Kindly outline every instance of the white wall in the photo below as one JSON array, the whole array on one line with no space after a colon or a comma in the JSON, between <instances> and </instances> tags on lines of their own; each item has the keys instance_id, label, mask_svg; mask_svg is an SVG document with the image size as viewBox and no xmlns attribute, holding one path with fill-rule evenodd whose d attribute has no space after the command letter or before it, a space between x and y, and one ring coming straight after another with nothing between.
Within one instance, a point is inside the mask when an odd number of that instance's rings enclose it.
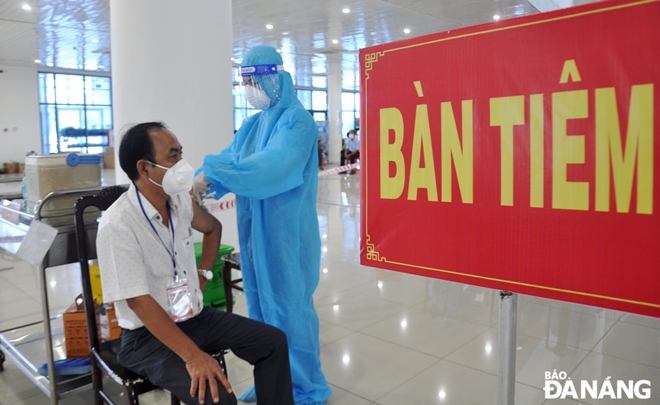
<instances>
[{"instance_id":1,"label":"white wall","mask_svg":"<svg viewBox=\"0 0 660 405\"><path fill-rule=\"evenodd\" d=\"M42 154L42 147L40 131L40 119L38 95L37 68L6 66L0 65L0 90L0 163L12 161L24 162L24 158L27 153L33 150Z\"/></svg>"},{"instance_id":2,"label":"white wall","mask_svg":"<svg viewBox=\"0 0 660 405\"><path fill-rule=\"evenodd\" d=\"M121 137L131 125L148 121L164 121L182 144L185 157L195 169L201 167L205 155L217 154L233 140L232 56L232 18L231 1L203 0L184 2L177 0L142 0L136 2L110 0L113 92L113 116L116 151L119 147ZM238 247L238 235L235 209L225 209L214 214L223 224L222 243ZM130 181L120 167L116 153L116 184L126 184ZM234 196L226 196L223 201L231 200ZM202 240L197 233L194 241Z\"/></svg>"},{"instance_id":3,"label":"white wall","mask_svg":"<svg viewBox=\"0 0 660 405\"><path fill-rule=\"evenodd\" d=\"M218 153L233 140L233 117L231 43L231 1L203 0L184 2L176 0L142 0L138 2L112 0L110 4L113 90L113 117L116 148L120 143L120 138L128 127L139 122L164 121L183 145L185 157L193 167L199 168L207 154ZM127 183L128 179L122 170L116 170L117 184ZM116 155L116 167L120 167Z\"/></svg>"}]
</instances>

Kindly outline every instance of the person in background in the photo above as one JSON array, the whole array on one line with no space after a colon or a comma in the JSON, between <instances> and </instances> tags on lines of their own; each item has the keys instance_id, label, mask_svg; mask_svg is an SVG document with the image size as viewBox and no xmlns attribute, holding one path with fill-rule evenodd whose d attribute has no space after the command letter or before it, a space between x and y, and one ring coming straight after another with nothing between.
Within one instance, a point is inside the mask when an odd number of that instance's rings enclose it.
<instances>
[{"instance_id":1,"label":"person in background","mask_svg":"<svg viewBox=\"0 0 660 405\"><path fill-rule=\"evenodd\" d=\"M229 192L236 194L239 237L244 291L246 295L249 317L278 327L287 334L295 404L325 404L331 392L321 369L319 334L319 322L312 297L319 281L321 244L316 208L318 181L318 130L313 118L297 99L290 74L282 69L283 60L275 48L261 44L251 49L244 57L240 70L245 86L246 97L252 106L262 111L244 120L232 143L218 154L206 156L201 170L196 177L194 194L199 196L212 191L217 199ZM262 402L259 393L250 388L239 400Z\"/></svg>"},{"instance_id":2,"label":"person in background","mask_svg":"<svg viewBox=\"0 0 660 405\"><path fill-rule=\"evenodd\" d=\"M120 165L133 183L103 215L98 229L97 250L105 302L114 302L119 325L123 328L118 361L125 367L139 374L147 376L152 383L168 390L185 404L236 404L237 400L218 362L206 353L227 349L254 366L254 375L257 391L266 403L289 405L293 404L286 337L283 332L272 326L210 307L203 307L203 291L207 283L208 271L215 263L221 238L222 224L192 201L193 169L182 157L182 147L175 136L160 121L134 125L123 137L119 151ZM203 233L203 250L198 271L192 239L192 228ZM176 302L170 301L176 295Z\"/></svg>"},{"instance_id":3,"label":"person in background","mask_svg":"<svg viewBox=\"0 0 660 405\"><path fill-rule=\"evenodd\" d=\"M324 157L324 150L325 144L321 135L319 135L318 138L318 155L319 169L321 170L325 170Z\"/></svg>"},{"instance_id":4,"label":"person in background","mask_svg":"<svg viewBox=\"0 0 660 405\"><path fill-rule=\"evenodd\" d=\"M359 140L356 135L356 130L350 130L347 135L346 143L344 153L346 163L355 163L359 159L360 153L360 144ZM350 174L356 174L356 169L352 169Z\"/></svg>"}]
</instances>

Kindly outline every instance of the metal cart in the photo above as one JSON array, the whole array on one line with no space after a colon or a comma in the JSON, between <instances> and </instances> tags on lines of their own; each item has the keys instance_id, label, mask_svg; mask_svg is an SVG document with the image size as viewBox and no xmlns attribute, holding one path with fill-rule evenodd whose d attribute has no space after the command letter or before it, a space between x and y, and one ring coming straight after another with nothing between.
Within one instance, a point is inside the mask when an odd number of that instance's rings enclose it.
<instances>
[{"instance_id":1,"label":"metal cart","mask_svg":"<svg viewBox=\"0 0 660 405\"><path fill-rule=\"evenodd\" d=\"M42 312L43 316L41 320L13 327L7 330L0 330L0 348L34 384L50 398L52 404L57 404L59 399L85 389L91 382L91 374L82 375L56 380L53 365L54 361L64 357L63 344L64 339L61 312L67 308L50 308L48 275L62 270L65 264L78 264L73 211L74 201L83 196L93 195L101 191L100 187L96 188L51 192L42 199L35 209L35 215L27 214L0 204L0 247L10 252L17 251L34 220L38 220L57 229L55 240L42 261L36 268L41 296ZM85 218L90 248L95 249L95 242L99 212L91 209ZM41 376L37 369L45 362L48 366L48 376ZM74 297L81 291L79 286L72 292Z\"/></svg>"},{"instance_id":2,"label":"metal cart","mask_svg":"<svg viewBox=\"0 0 660 405\"><path fill-rule=\"evenodd\" d=\"M23 174L0 174L0 199L15 199L22 198L22 184Z\"/></svg>"}]
</instances>

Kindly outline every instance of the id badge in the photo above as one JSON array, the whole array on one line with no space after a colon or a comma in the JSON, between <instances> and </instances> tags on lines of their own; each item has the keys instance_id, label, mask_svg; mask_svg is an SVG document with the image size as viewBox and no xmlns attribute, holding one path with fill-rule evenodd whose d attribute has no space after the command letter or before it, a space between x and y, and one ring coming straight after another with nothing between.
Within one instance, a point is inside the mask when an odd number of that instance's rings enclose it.
<instances>
[{"instance_id":1,"label":"id badge","mask_svg":"<svg viewBox=\"0 0 660 405\"><path fill-rule=\"evenodd\" d=\"M170 307L170 315L174 322L180 322L192 318L194 315L191 294L189 290L186 277L181 279L178 279L168 285L166 290Z\"/></svg>"}]
</instances>

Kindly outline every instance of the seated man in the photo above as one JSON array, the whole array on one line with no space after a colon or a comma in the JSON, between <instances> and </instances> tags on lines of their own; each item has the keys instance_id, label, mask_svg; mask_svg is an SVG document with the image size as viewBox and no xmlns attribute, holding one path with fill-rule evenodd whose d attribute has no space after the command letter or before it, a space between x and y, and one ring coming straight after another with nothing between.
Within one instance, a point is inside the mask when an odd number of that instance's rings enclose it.
<instances>
[{"instance_id":1,"label":"seated man","mask_svg":"<svg viewBox=\"0 0 660 405\"><path fill-rule=\"evenodd\" d=\"M351 129L348 133L348 139L346 140L345 151L344 151L346 163L355 163L359 159L360 153L359 149L360 145L359 141L356 137L356 131ZM356 169L352 169L350 174L356 174Z\"/></svg>"},{"instance_id":2,"label":"seated man","mask_svg":"<svg viewBox=\"0 0 660 405\"><path fill-rule=\"evenodd\" d=\"M221 235L221 225L214 217L200 208L189 195L193 180L193 168L181 157L182 148L177 139L162 123L141 123L128 130L121 143L119 154L120 165L132 182L130 188L103 214L98 232L97 248L105 302L114 302L119 325L123 328L121 350L117 357L121 364L137 373L147 376L154 384L170 391L185 404L236 404L237 400L217 361L205 352L228 349L254 366L255 387L263 403L293 405L293 396L286 335L277 328L233 314L203 306L203 290L208 282L205 269L211 268L217 256ZM203 251L197 271L193 242L192 228L203 233Z\"/></svg>"}]
</instances>

